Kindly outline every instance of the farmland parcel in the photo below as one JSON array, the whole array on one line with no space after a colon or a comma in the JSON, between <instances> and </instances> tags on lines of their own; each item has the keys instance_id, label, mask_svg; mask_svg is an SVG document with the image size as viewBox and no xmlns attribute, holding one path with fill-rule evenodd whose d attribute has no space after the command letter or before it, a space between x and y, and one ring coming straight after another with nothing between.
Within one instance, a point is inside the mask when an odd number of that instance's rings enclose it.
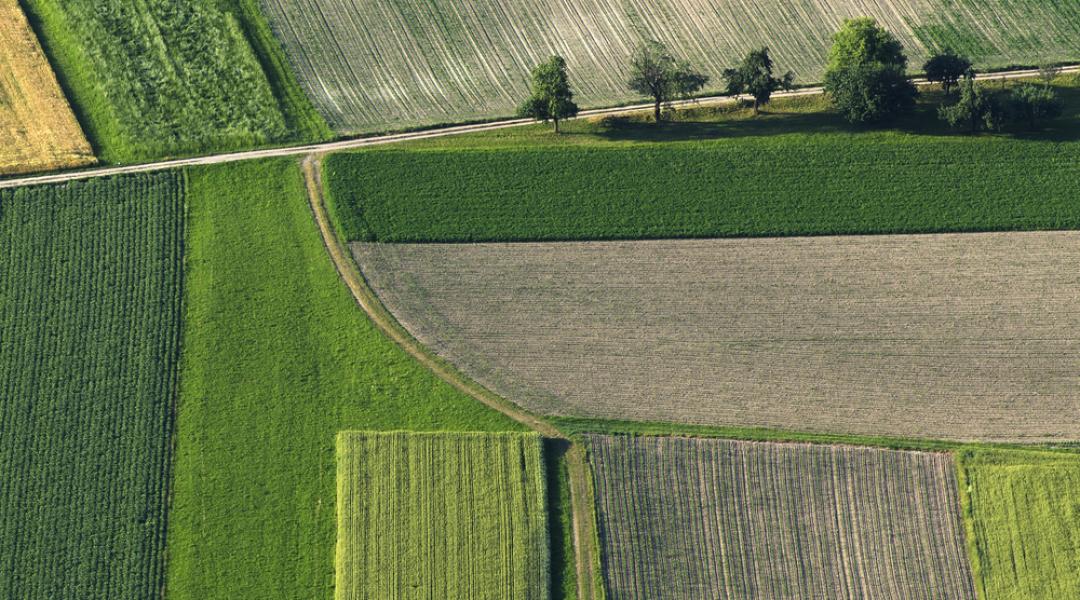
<instances>
[{"instance_id":1,"label":"farmland parcel","mask_svg":"<svg viewBox=\"0 0 1080 600\"><path fill-rule=\"evenodd\" d=\"M0 116L0 174L20 173L86 165L94 162L92 150L63 95L49 64L17 1L13 0L0 0Z\"/></svg>"},{"instance_id":2,"label":"farmland parcel","mask_svg":"<svg viewBox=\"0 0 1080 600\"><path fill-rule=\"evenodd\" d=\"M1080 232L1045 232L895 236L570 243L474 244L353 244L354 256L383 302L419 340L493 390L528 409L548 415L773 428L802 431L944 439L1025 440L1080 439L1080 343L1073 334L1080 328L1079 276L1074 266L1080 259Z\"/></svg>"},{"instance_id":3,"label":"farmland parcel","mask_svg":"<svg viewBox=\"0 0 1080 600\"><path fill-rule=\"evenodd\" d=\"M960 454L961 488L970 525L969 535L973 548L975 579L981 598L1028 600L1048 600L1074 596L1080 586L1080 457L1074 454L1027 452L975 451Z\"/></svg>"},{"instance_id":4,"label":"farmland parcel","mask_svg":"<svg viewBox=\"0 0 1080 600\"><path fill-rule=\"evenodd\" d=\"M213 0L26 0L27 9L40 25L42 41L68 88L90 136L104 160L128 162L172 155L240 148L286 137L287 126L270 84L234 13L223 12Z\"/></svg>"},{"instance_id":5,"label":"farmland parcel","mask_svg":"<svg viewBox=\"0 0 1080 600\"><path fill-rule=\"evenodd\" d=\"M332 598L334 585L335 493L335 435L343 429L509 431L520 430L519 425L444 384L377 331L356 305L330 261L307 202L300 168L293 160L271 160L189 170L186 293L174 492L169 521L168 593L171 600Z\"/></svg>"},{"instance_id":6,"label":"farmland parcel","mask_svg":"<svg viewBox=\"0 0 1080 600\"><path fill-rule=\"evenodd\" d=\"M337 439L337 600L388 600L418 598L457 600L507 599L545 600L549 597L548 536L541 440L537 434L435 434L342 432Z\"/></svg>"},{"instance_id":7,"label":"farmland parcel","mask_svg":"<svg viewBox=\"0 0 1080 600\"><path fill-rule=\"evenodd\" d=\"M719 75L752 48L768 45L780 68L795 70L801 82L820 81L831 36L845 17L873 15L900 38L913 57L912 66L918 68L930 50L949 46L974 57L980 68L1080 58L1080 5L1071 0L774 0L592 0L568 3L554 0L370 0L262 0L265 10L311 99L333 127L341 133L354 133L508 115L527 94L528 70L555 52L566 58L581 101L590 106L619 103L635 98L625 87L627 56L644 39L663 40L712 77L714 89L722 83Z\"/></svg>"},{"instance_id":8,"label":"farmland parcel","mask_svg":"<svg viewBox=\"0 0 1080 600\"><path fill-rule=\"evenodd\" d=\"M605 582L609 599L697 600L703 598L761 599L786 598L891 598L911 600L975 599L963 534L953 461L950 455L844 447L731 441L708 439L588 436L595 472Z\"/></svg>"},{"instance_id":9,"label":"farmland parcel","mask_svg":"<svg viewBox=\"0 0 1080 600\"><path fill-rule=\"evenodd\" d=\"M164 576L165 515L179 347L183 233L183 186L179 175L166 173L81 182L0 192L0 582L0 598L100 598L142 600L161 596Z\"/></svg>"}]
</instances>

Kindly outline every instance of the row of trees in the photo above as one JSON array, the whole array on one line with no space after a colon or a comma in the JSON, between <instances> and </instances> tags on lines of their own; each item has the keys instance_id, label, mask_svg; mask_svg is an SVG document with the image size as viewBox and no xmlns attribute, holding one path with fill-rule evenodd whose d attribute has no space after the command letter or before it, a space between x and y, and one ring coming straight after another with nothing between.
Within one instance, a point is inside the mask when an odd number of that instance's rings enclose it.
<instances>
[{"instance_id":1,"label":"row of trees","mask_svg":"<svg viewBox=\"0 0 1080 600\"><path fill-rule=\"evenodd\" d=\"M876 123L894 118L914 110L919 92L907 75L907 59L901 42L870 18L847 19L833 38L824 79L824 87L838 112L851 123ZM1045 86L1023 83L1006 93L993 93L976 85L971 60L947 49L931 57L923 66L928 81L940 84L948 99L958 88L959 99L938 109L940 117L952 126L977 132L982 129L998 129L1010 121L1024 122L1034 127L1038 121L1060 114L1061 106L1048 82L1056 74L1052 69L1044 71ZM686 61L677 59L661 42L648 41L635 50L630 59L629 89L653 99L655 121L662 121L664 108L677 99L690 98L708 84L709 77L697 71ZM519 108L519 116L553 122L558 133L560 120L576 116L578 108L574 101L564 58L555 56L532 71L531 97ZM788 72L776 77L768 48L760 48L749 53L737 66L723 71L726 95L750 96L755 116L776 91L793 89L794 73Z\"/></svg>"}]
</instances>

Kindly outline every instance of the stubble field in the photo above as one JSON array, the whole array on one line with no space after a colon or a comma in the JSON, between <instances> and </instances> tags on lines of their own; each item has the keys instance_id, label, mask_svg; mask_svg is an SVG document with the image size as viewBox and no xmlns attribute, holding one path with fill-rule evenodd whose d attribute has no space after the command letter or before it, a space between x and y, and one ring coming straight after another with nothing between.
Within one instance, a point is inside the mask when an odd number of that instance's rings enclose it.
<instances>
[{"instance_id":1,"label":"stubble field","mask_svg":"<svg viewBox=\"0 0 1080 600\"><path fill-rule=\"evenodd\" d=\"M338 529L336 571L336 600L383 600L425 598L453 600L516 599L546 600L549 596L549 560L545 480L541 438L536 434L407 433L341 432L337 438Z\"/></svg>"},{"instance_id":2,"label":"stubble field","mask_svg":"<svg viewBox=\"0 0 1080 600\"><path fill-rule=\"evenodd\" d=\"M508 115L525 95L529 69L555 52L566 57L579 98L588 107L624 102L636 98L625 89L627 57L642 38L662 39L713 78L712 90L721 85L720 72L753 47L769 45L780 69L793 69L802 83L821 80L830 37L845 17L874 16L898 36L912 55L912 67L918 69L930 49L950 45L973 56L981 68L1080 58L1080 6L1068 0L812 0L801 2L782 0L590 0L583 2L481 0L465 3L448 0L263 0L264 9L312 101L335 130L347 134Z\"/></svg>"},{"instance_id":3,"label":"stubble field","mask_svg":"<svg viewBox=\"0 0 1080 600\"><path fill-rule=\"evenodd\" d=\"M975 599L957 496L955 468L951 455L851 447L728 441L711 439L587 436L595 471L605 581L609 600L647 598L658 600L812 598L947 600Z\"/></svg>"},{"instance_id":4,"label":"stubble field","mask_svg":"<svg viewBox=\"0 0 1080 600\"><path fill-rule=\"evenodd\" d=\"M1070 266L1080 261L1080 234L1067 232L674 241L492 244L353 244L354 256L383 302L419 340L501 395L531 410L547 415L770 428L863 435L961 440L1035 441L1079 439L1080 343L1073 334L1080 326L1079 274Z\"/></svg>"},{"instance_id":5,"label":"stubble field","mask_svg":"<svg viewBox=\"0 0 1080 600\"><path fill-rule=\"evenodd\" d=\"M81 129L17 0L1 0L0 5L0 111L0 174L13 174L81 166L95 162L92 150Z\"/></svg>"}]
</instances>

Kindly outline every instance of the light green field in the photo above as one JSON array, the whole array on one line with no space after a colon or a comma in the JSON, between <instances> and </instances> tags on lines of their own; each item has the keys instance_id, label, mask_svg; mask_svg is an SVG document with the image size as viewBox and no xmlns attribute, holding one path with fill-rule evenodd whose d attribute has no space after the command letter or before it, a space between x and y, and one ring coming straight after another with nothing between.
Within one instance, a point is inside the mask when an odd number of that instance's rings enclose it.
<instances>
[{"instance_id":1,"label":"light green field","mask_svg":"<svg viewBox=\"0 0 1080 600\"><path fill-rule=\"evenodd\" d=\"M720 73L753 47L768 45L780 70L794 69L800 82L821 81L831 35L846 17L872 16L897 35L912 56L911 68L919 69L931 49L951 45L971 55L980 68L1080 59L1080 4L1072 0L691 0L587 0L575 3L552 0L373 0L261 0L266 13L311 100L335 130L346 134L506 116L526 97L528 70L555 52L565 57L581 104L588 106L617 104L636 99L625 89L627 56L643 38L659 38L713 78L709 91L721 87Z\"/></svg>"},{"instance_id":2,"label":"light green field","mask_svg":"<svg viewBox=\"0 0 1080 600\"><path fill-rule=\"evenodd\" d=\"M1055 453L984 451L959 453L961 493L968 522L968 540L979 597L988 600L1049 600L1075 597L1080 589L1080 456Z\"/></svg>"},{"instance_id":3,"label":"light green field","mask_svg":"<svg viewBox=\"0 0 1080 600\"><path fill-rule=\"evenodd\" d=\"M542 443L538 434L489 434L341 432L337 439L338 529L336 571L336 600L436 598L448 600L540 600L549 598L549 558Z\"/></svg>"},{"instance_id":4,"label":"light green field","mask_svg":"<svg viewBox=\"0 0 1080 600\"><path fill-rule=\"evenodd\" d=\"M329 599L333 597L335 521L335 435L344 429L506 431L521 430L517 424L453 390L376 331L349 294L330 261L307 203L300 168L293 160L274 160L189 170L186 294L174 491L169 523L168 591L170 600L250 599Z\"/></svg>"}]
</instances>

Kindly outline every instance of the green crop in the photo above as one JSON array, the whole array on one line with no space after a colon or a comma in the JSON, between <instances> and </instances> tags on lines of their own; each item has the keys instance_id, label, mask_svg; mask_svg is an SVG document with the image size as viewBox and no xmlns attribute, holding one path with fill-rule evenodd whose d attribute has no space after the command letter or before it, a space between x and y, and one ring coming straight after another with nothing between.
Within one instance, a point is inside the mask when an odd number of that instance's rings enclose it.
<instances>
[{"instance_id":1,"label":"green crop","mask_svg":"<svg viewBox=\"0 0 1080 600\"><path fill-rule=\"evenodd\" d=\"M167 499L180 328L183 231L183 183L178 173L164 173L104 179L0 192L0 478L0 598L101 598L137 600L162 596Z\"/></svg>"}]
</instances>

